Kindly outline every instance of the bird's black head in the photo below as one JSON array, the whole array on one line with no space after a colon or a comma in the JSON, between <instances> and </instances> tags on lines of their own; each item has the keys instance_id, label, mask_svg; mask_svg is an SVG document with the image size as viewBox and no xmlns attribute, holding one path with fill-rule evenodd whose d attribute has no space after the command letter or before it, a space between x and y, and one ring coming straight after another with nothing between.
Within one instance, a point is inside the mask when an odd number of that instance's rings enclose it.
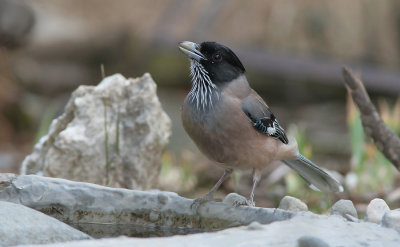
<instances>
[{"instance_id":1,"label":"bird's black head","mask_svg":"<svg viewBox=\"0 0 400 247\"><path fill-rule=\"evenodd\" d=\"M194 42L185 41L179 43L179 47L183 53L185 53L190 59L198 62L204 68L212 82L216 85L220 85L233 80L245 73L245 69L237 56L227 47L218 43L214 42L204 42L200 44L192 43Z\"/></svg>"}]
</instances>

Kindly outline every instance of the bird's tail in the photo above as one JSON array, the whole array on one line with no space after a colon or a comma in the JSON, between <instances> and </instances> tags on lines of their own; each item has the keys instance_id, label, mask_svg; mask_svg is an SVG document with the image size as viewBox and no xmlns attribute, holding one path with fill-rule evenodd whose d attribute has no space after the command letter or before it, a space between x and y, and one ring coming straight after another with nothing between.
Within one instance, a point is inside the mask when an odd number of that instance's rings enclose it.
<instances>
[{"instance_id":1,"label":"bird's tail","mask_svg":"<svg viewBox=\"0 0 400 247\"><path fill-rule=\"evenodd\" d=\"M312 189L316 189L325 192L342 192L343 188L341 184L327 173L319 167L309 160L302 155L298 153L298 158L290 160L283 160L284 163L297 172L298 172L301 177L309 184Z\"/></svg>"}]
</instances>

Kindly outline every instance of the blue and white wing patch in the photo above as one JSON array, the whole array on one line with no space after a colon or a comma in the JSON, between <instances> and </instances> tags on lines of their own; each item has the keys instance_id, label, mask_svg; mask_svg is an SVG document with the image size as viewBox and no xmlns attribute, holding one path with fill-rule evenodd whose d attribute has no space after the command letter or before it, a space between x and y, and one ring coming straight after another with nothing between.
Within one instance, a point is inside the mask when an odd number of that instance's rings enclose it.
<instances>
[{"instance_id":1,"label":"blue and white wing patch","mask_svg":"<svg viewBox=\"0 0 400 247\"><path fill-rule=\"evenodd\" d=\"M259 96L254 93L248 96L247 98L243 99L242 106L242 110L247 116L250 120L255 129L269 136L279 140L285 144L289 144L288 139L283 128L279 125L278 121L274 115L265 103Z\"/></svg>"},{"instance_id":2,"label":"blue and white wing patch","mask_svg":"<svg viewBox=\"0 0 400 247\"><path fill-rule=\"evenodd\" d=\"M280 126L277 120L272 113L271 115L272 118L265 118L252 121L255 128L261 132L271 137L278 139L285 144L288 144L288 140L283 128Z\"/></svg>"}]
</instances>

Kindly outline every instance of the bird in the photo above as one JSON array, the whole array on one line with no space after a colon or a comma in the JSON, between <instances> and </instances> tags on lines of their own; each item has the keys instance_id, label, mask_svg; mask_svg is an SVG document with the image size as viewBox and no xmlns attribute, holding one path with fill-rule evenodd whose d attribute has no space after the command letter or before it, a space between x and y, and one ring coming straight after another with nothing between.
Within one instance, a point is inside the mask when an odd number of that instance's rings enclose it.
<instances>
[{"instance_id":1,"label":"bird","mask_svg":"<svg viewBox=\"0 0 400 247\"><path fill-rule=\"evenodd\" d=\"M287 136L284 129L279 123L277 118L259 94L251 88L245 74L246 71L242 63L231 49L217 42L207 41L200 43L196 43L189 41L183 41L178 44L179 49L190 59L190 73L192 84L191 88L184 101L181 112L182 123L185 130L201 152L209 159L224 168L224 172L222 176L214 186L205 196L195 199L192 205L197 207L205 202L214 200L214 194L221 184L229 178L234 169L246 170L252 169L253 182L250 196L244 201L235 201L235 206L255 206L254 197L254 191L260 179L262 170L275 161L281 161L294 170L314 189L324 192L340 192L344 190L339 182L300 153L295 139Z\"/></svg>"}]
</instances>

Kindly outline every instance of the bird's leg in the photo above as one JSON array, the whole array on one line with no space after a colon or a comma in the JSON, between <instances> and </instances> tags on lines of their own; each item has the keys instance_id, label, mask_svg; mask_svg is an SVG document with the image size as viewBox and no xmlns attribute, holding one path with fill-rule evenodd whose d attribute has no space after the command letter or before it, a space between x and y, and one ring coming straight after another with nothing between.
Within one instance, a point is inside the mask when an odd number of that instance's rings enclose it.
<instances>
[{"instance_id":1,"label":"bird's leg","mask_svg":"<svg viewBox=\"0 0 400 247\"><path fill-rule=\"evenodd\" d=\"M253 172L253 184L249 200L248 199L249 203L249 206L255 206L254 197L254 193L256 186L259 181L261 177L261 173L258 169L257 171L254 167Z\"/></svg>"},{"instance_id":2,"label":"bird's leg","mask_svg":"<svg viewBox=\"0 0 400 247\"><path fill-rule=\"evenodd\" d=\"M192 210L194 208L197 212L197 208L202 204L208 201L213 201L214 199L213 194L214 196L215 191L219 188L222 183L228 179L233 171L233 169L228 168L226 169L225 169L224 173L220 179L218 181L206 195L200 198L195 199L191 206Z\"/></svg>"},{"instance_id":3,"label":"bird's leg","mask_svg":"<svg viewBox=\"0 0 400 247\"><path fill-rule=\"evenodd\" d=\"M234 206L241 206L243 205L250 206L254 207L255 206L254 197L254 193L256 186L259 181L261 177L261 173L260 171L253 168L252 176L253 178L253 183L252 188L249 199L248 199L244 201L238 201L234 202Z\"/></svg>"}]
</instances>

